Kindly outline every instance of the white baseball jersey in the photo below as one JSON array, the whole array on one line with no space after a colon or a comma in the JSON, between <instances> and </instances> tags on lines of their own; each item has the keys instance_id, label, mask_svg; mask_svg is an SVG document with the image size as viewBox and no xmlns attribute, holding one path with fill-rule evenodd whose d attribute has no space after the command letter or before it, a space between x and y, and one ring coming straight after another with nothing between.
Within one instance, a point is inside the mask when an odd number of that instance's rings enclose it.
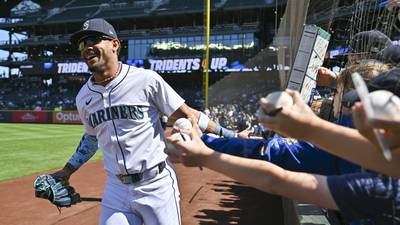
<instances>
[{"instance_id":1,"label":"white baseball jersey","mask_svg":"<svg viewBox=\"0 0 400 225\"><path fill-rule=\"evenodd\" d=\"M86 131L89 135L96 135L99 146L103 152L105 170L112 174L122 174L142 172L157 165L159 163L166 159L167 155L163 151L165 147L163 130L159 118L161 112L169 116L185 102L156 72L122 64L122 68L118 76L105 86L93 84L92 79L89 79L79 92L76 98L77 107Z\"/></svg>"}]
</instances>

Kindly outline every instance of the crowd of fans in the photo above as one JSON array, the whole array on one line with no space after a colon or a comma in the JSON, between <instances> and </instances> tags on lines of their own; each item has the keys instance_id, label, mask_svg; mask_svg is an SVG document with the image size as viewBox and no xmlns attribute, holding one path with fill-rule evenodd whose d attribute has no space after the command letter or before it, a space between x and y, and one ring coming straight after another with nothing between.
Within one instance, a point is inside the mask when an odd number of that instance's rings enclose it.
<instances>
[{"instance_id":1,"label":"crowd of fans","mask_svg":"<svg viewBox=\"0 0 400 225\"><path fill-rule=\"evenodd\" d=\"M250 129L255 130L257 134L260 134L260 126L257 118L255 115L259 105L259 99L274 91L279 90L280 84L277 78L277 73L270 73L259 75L242 73L240 74L234 74L224 78L224 83L220 85L218 84L210 89L209 100L209 107L203 111L210 117L210 118L223 126L235 131L241 131L245 129Z\"/></svg>"},{"instance_id":2,"label":"crowd of fans","mask_svg":"<svg viewBox=\"0 0 400 225\"><path fill-rule=\"evenodd\" d=\"M43 110L76 110L75 101L75 97L80 87L81 83L80 81L70 82L63 79L59 79L50 83L39 78L27 77L18 77L16 78L0 79L0 109L5 110L34 110L38 111Z\"/></svg>"},{"instance_id":3,"label":"crowd of fans","mask_svg":"<svg viewBox=\"0 0 400 225\"><path fill-rule=\"evenodd\" d=\"M250 95L243 94L243 96L234 103L218 104L210 106L209 108L204 110L205 114L209 116L212 120L232 130L239 131L246 129L254 129L258 127L258 120L255 115L258 105L258 101L261 97L266 96L267 93L258 93L260 94Z\"/></svg>"},{"instance_id":4,"label":"crowd of fans","mask_svg":"<svg viewBox=\"0 0 400 225\"><path fill-rule=\"evenodd\" d=\"M171 137L166 139L177 148L167 152L175 162L181 162L187 166L199 166L211 169L267 192L318 205L328 210L328 219L334 224L399 224L400 218L399 196L400 186L399 174L400 120L400 73L398 57L398 46L382 33L376 30L358 32L350 42L347 65L339 74L322 67L318 69L317 84L325 87L323 96L331 101L330 105L335 119L334 123L317 116L298 92L289 90L285 92L294 102L272 111L268 98L257 98L250 104L251 99L244 99L241 104L228 104L212 107L204 112L228 128L237 131L246 126L233 126L242 123L243 116L253 121L252 115L257 117L256 123L260 123L264 127L277 132L275 135L257 139L251 138L249 130L240 132L234 137L219 137L199 132L196 128L190 132L191 141L177 141ZM369 91L388 91L391 97L381 106L373 109L378 111L383 107L393 106L393 114L378 115L368 114L367 107L361 103L352 80L356 73L367 83ZM383 141L376 138L376 133L380 134ZM331 89L331 95L325 91ZM249 108L249 114L243 113ZM382 149L387 149L384 155Z\"/></svg>"}]
</instances>

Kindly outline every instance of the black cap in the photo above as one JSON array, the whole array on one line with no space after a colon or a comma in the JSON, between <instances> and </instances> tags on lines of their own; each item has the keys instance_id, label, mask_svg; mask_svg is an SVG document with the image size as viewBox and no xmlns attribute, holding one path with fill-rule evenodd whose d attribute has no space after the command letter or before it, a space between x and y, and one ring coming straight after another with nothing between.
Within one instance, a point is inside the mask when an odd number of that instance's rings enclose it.
<instances>
[{"instance_id":1,"label":"black cap","mask_svg":"<svg viewBox=\"0 0 400 225\"><path fill-rule=\"evenodd\" d=\"M383 61L386 63L388 63L396 65L400 63L400 47L399 43L395 43L397 44L391 44L393 45L389 46L384 50L383 55Z\"/></svg>"},{"instance_id":2,"label":"black cap","mask_svg":"<svg viewBox=\"0 0 400 225\"><path fill-rule=\"evenodd\" d=\"M399 97L400 97L400 68L394 68L394 69L387 71L372 79L370 81L367 86L370 92L378 90L386 90L391 92L395 95ZM359 97L355 89L344 94L342 100L342 105L346 107L350 107L354 105L355 102L360 101Z\"/></svg>"},{"instance_id":3,"label":"black cap","mask_svg":"<svg viewBox=\"0 0 400 225\"><path fill-rule=\"evenodd\" d=\"M101 18L94 18L96 19L91 19L84 22L81 29L73 34L70 38L71 43L74 44L78 44L79 41L84 37L96 34L104 35L114 39L118 39L117 34L113 26L105 20Z\"/></svg>"},{"instance_id":4,"label":"black cap","mask_svg":"<svg viewBox=\"0 0 400 225\"><path fill-rule=\"evenodd\" d=\"M376 77L370 81L368 86L370 90L370 91L381 90L387 90L400 97L400 68L395 68L393 69L388 71Z\"/></svg>"}]
</instances>

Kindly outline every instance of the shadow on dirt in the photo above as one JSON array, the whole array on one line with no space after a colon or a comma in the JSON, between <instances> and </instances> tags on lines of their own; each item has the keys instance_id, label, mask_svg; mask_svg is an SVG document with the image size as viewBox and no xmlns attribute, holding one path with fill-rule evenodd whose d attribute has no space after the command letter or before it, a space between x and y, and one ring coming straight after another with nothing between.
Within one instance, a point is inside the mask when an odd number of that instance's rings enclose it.
<instances>
[{"instance_id":1,"label":"shadow on dirt","mask_svg":"<svg viewBox=\"0 0 400 225\"><path fill-rule=\"evenodd\" d=\"M251 225L264 225L269 224L276 225L283 224L283 215L282 202L280 197L266 193L233 181L222 180L221 182L212 184L212 190L221 193L226 197L220 200L220 207L227 209L213 210L204 209L199 211L195 216L199 221L201 225L223 225L228 224Z\"/></svg>"}]
</instances>

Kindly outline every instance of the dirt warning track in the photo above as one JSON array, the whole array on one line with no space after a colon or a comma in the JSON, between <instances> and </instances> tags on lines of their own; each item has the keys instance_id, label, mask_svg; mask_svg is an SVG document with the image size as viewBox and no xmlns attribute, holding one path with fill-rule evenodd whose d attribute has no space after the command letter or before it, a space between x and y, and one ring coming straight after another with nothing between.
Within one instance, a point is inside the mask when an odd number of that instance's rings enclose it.
<instances>
[{"instance_id":1,"label":"dirt warning track","mask_svg":"<svg viewBox=\"0 0 400 225\"><path fill-rule=\"evenodd\" d=\"M179 179L181 195L181 212L183 225L204 225L223 224L262 225L270 224L275 225L283 224L283 218L281 198L267 194L241 184L225 176L207 169L187 168L178 163L176 167ZM33 182L36 175L21 178L0 183L0 224L15 225L94 225L98 224L98 217L100 212L101 204L98 200L102 195L106 175L101 161L88 163L72 176L70 182L82 196L88 200L68 208L64 208L60 214L56 207L45 200L34 198Z\"/></svg>"}]
</instances>

